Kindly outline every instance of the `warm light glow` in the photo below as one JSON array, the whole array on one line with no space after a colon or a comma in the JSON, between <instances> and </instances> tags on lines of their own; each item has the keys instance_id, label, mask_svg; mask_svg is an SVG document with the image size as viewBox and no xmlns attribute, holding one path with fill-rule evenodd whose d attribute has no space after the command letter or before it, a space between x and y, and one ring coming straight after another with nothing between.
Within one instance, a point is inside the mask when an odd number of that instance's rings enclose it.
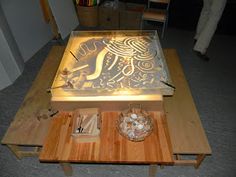
<instances>
[{"instance_id":1,"label":"warm light glow","mask_svg":"<svg viewBox=\"0 0 236 177\"><path fill-rule=\"evenodd\" d=\"M92 96L80 97L76 96L66 97L52 97L52 101L82 101L80 102L87 101L85 102L90 101L94 102L99 101L162 101L163 99L162 95L130 95L120 95L116 96Z\"/></svg>"},{"instance_id":2,"label":"warm light glow","mask_svg":"<svg viewBox=\"0 0 236 177\"><path fill-rule=\"evenodd\" d=\"M52 101L80 102L105 101L162 101L162 95L173 95L173 90L160 82L160 79L165 80L170 80L168 72L163 56L161 48L159 44L157 35L155 31L149 31L145 32L141 31L136 31L137 36L128 31L119 33L103 32L72 32L71 36L54 80L51 91L52 95Z\"/></svg>"}]
</instances>

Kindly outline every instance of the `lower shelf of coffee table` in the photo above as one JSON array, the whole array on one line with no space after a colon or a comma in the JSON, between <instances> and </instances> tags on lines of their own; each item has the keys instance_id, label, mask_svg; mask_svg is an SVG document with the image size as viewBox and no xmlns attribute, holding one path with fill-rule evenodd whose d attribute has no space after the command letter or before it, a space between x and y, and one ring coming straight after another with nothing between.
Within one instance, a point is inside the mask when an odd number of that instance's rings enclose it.
<instances>
[{"instance_id":1,"label":"lower shelf of coffee table","mask_svg":"<svg viewBox=\"0 0 236 177\"><path fill-rule=\"evenodd\" d=\"M119 112L102 112L102 119L101 132L99 141L90 143L80 143L71 137L72 125L72 119L68 112L62 112L52 120L50 128L39 157L40 161L53 162L72 162L95 163L129 163L152 164L174 164L173 155L167 125L165 116L160 112L151 112L151 115L154 121L154 128L152 134L149 136L142 142L132 142L121 136L116 129L116 121L119 116Z\"/></svg>"}]
</instances>

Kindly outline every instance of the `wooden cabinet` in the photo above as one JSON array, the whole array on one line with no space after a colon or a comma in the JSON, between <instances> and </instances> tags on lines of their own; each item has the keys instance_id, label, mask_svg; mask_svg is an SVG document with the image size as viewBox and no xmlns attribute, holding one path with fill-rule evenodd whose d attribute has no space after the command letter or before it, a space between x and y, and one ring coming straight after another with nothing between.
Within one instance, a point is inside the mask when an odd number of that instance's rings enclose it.
<instances>
[{"instance_id":1,"label":"wooden cabinet","mask_svg":"<svg viewBox=\"0 0 236 177\"><path fill-rule=\"evenodd\" d=\"M99 8L99 26L103 29L140 29L140 28L142 13L145 7L143 4L128 3L124 3L120 2L118 6L113 6L110 2L110 4L103 3Z\"/></svg>"},{"instance_id":2,"label":"wooden cabinet","mask_svg":"<svg viewBox=\"0 0 236 177\"><path fill-rule=\"evenodd\" d=\"M120 19L120 29L140 29L141 25L142 15L143 10L145 9L145 5L141 4L130 3L126 3L123 10L122 8L119 15Z\"/></svg>"},{"instance_id":3,"label":"wooden cabinet","mask_svg":"<svg viewBox=\"0 0 236 177\"><path fill-rule=\"evenodd\" d=\"M99 26L104 29L119 29L119 11L118 7L117 9L110 7L106 7L102 5L102 6L99 7Z\"/></svg>"}]
</instances>

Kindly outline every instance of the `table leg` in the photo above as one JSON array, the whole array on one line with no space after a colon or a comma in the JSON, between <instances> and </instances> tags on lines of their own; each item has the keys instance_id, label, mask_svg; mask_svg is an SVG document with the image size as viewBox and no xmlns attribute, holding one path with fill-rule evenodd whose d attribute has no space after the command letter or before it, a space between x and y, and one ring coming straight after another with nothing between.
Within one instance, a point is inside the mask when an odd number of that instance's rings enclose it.
<instances>
[{"instance_id":1,"label":"table leg","mask_svg":"<svg viewBox=\"0 0 236 177\"><path fill-rule=\"evenodd\" d=\"M204 154L199 154L198 156L197 154L196 164L194 166L197 170L198 168L199 167L201 163L204 159L206 155Z\"/></svg>"},{"instance_id":2,"label":"table leg","mask_svg":"<svg viewBox=\"0 0 236 177\"><path fill-rule=\"evenodd\" d=\"M23 156L22 155L20 151L20 150L19 146L15 145L7 145L9 148L15 155L18 159L22 159Z\"/></svg>"},{"instance_id":3,"label":"table leg","mask_svg":"<svg viewBox=\"0 0 236 177\"><path fill-rule=\"evenodd\" d=\"M33 150L24 150L20 147L22 146L16 145L11 145L9 144L7 145L9 149L13 152L18 159L22 159L23 157L27 157L38 156L40 151L40 147L34 147L30 148Z\"/></svg>"},{"instance_id":4,"label":"table leg","mask_svg":"<svg viewBox=\"0 0 236 177\"><path fill-rule=\"evenodd\" d=\"M72 176L73 171L72 168L71 164L66 162L61 162L60 164L63 170L65 175L68 176Z\"/></svg>"},{"instance_id":5,"label":"table leg","mask_svg":"<svg viewBox=\"0 0 236 177\"><path fill-rule=\"evenodd\" d=\"M149 177L155 177L157 172L157 165L155 164L150 164L149 169Z\"/></svg>"}]
</instances>

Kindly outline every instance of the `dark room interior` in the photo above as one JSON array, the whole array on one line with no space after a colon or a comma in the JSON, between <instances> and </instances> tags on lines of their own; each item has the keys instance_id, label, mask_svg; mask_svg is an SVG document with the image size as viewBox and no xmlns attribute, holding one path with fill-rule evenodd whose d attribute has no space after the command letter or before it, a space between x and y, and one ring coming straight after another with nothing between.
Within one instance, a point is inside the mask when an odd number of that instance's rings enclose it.
<instances>
[{"instance_id":1,"label":"dark room interior","mask_svg":"<svg viewBox=\"0 0 236 177\"><path fill-rule=\"evenodd\" d=\"M165 29L161 22L144 20L144 12L148 7L148 0L109 0L110 4L103 6L108 0L91 0L92 5L80 7L83 1L72 0L56 2L52 0L40 0L36 1L26 0L21 1L13 0L0 0L0 153L0 177L29 177L33 176L46 177L52 176L97 177L226 177L236 177L236 91L236 26L234 22L236 18L236 0L227 0L225 7L214 34L207 49L206 54L209 60L205 60L197 55L194 47L196 42L194 38L199 18L203 5L203 0L171 0L168 11L168 22ZM112 40L117 38L108 36L121 33L133 37L131 31L138 35L145 31L150 31L156 36L149 39L155 39L165 61L165 66L169 69L171 82L163 84L174 93L160 97L161 107L164 113L163 124L154 119L151 128L152 134L147 136L145 140L129 142L124 137L119 135L117 129L109 130L107 134L117 131L117 135L107 136L107 144L101 145L103 141L101 137L95 143L87 142L80 146L70 139L74 136L67 132L73 128L71 115L76 114L62 110L51 107L53 93L57 75L65 71L73 73L75 71L60 70L59 63L68 56L80 62L80 58L72 52L73 47L73 31L83 31L77 36L88 33L93 41L97 33L105 39L100 45L107 46L103 49L98 45L97 50L109 50L106 39ZM113 116L109 111L96 113L97 117L102 116L100 126L96 125L103 136L104 131L106 117ZM84 8L96 8L96 15L91 11L86 12L84 19L80 15ZM58 87L74 89L76 87L69 81L64 85ZM61 127L52 128L56 121L63 120ZM109 156L109 152L117 151L117 157ZM154 132L158 132L157 142L152 137ZM110 5L119 1L119 8ZM118 54L114 60L122 58L123 54ZM115 102L112 98L104 107ZM102 155L108 152L107 159L102 159ZM144 156L144 160L132 160L139 157ZM152 2L153 8L158 9L158 5ZM65 144L61 148L60 144L63 139ZM133 104L131 99L124 103ZM125 76L131 74L122 70ZM137 47L148 45L144 42ZM99 112L103 103L99 102ZM152 117L156 111L150 110ZM92 95L96 98L101 92ZM79 124L80 132L83 118ZM115 112L121 117L120 110ZM153 160L157 154L159 160ZM92 45L96 49L96 41ZM70 127L62 133L66 126ZM161 4L162 9L167 6ZM91 51L88 47L84 50ZM97 152L100 156L96 159ZM109 56L104 54L104 58ZM111 66L106 70L111 70ZM195 150L195 146L200 148ZM49 154L47 158L45 154Z\"/></svg>"}]
</instances>

